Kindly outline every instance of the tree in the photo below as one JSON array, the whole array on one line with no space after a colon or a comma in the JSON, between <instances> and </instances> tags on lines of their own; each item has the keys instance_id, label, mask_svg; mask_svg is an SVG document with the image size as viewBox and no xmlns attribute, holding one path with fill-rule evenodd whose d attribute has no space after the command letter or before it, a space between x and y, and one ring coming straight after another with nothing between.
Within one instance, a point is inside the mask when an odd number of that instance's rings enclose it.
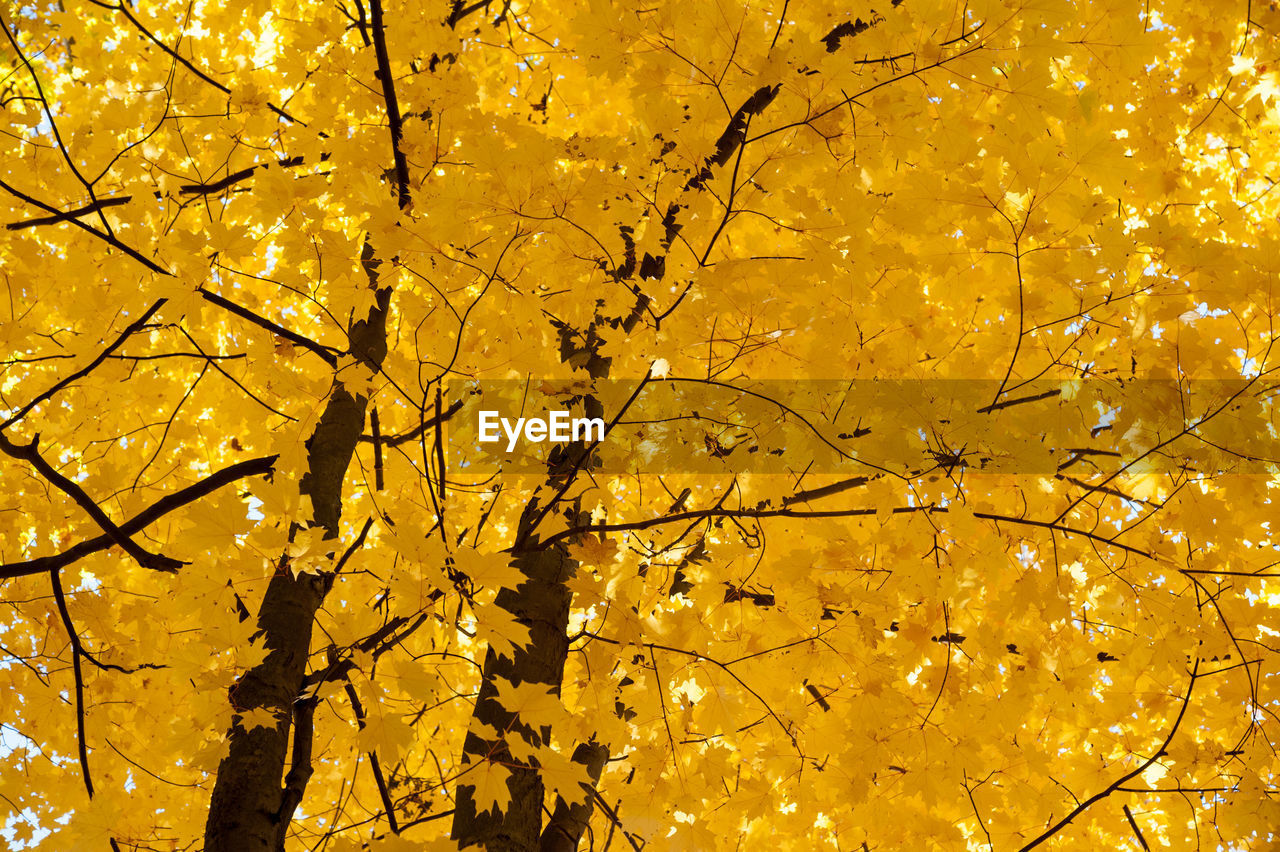
<instances>
[{"instance_id":1,"label":"tree","mask_svg":"<svg viewBox=\"0 0 1280 852\"><path fill-rule=\"evenodd\" d=\"M742 848L763 842L804 849L1267 848L1277 839L1275 433L1271 401L1280 238L1272 167L1277 151L1276 4L1091 3L659 4L635 8L575 2L158 4L64 0L4 12L3 355L0 365L0 552L4 837L17 848L267 850ZM604 425L554 442L510 424L553 410ZM509 419L499 442L480 442L481 410Z\"/></svg>"}]
</instances>

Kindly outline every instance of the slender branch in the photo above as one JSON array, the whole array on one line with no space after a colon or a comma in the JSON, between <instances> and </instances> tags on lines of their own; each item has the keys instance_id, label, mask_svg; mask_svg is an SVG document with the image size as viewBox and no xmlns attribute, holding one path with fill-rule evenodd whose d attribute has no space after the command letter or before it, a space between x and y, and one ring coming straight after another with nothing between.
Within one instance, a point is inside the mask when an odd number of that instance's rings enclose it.
<instances>
[{"instance_id":1,"label":"slender branch","mask_svg":"<svg viewBox=\"0 0 1280 852\"><path fill-rule=\"evenodd\" d=\"M197 290L204 299L281 337L316 354L331 367L337 365L337 358L332 349L275 323L224 297L201 286Z\"/></svg>"},{"instance_id":2,"label":"slender branch","mask_svg":"<svg viewBox=\"0 0 1280 852\"><path fill-rule=\"evenodd\" d=\"M1199 660L1197 659L1191 673L1191 678L1179 712L1162 744L1153 755L1142 762L1138 767L1122 776L1099 792L1082 802L1067 815L1029 843L1022 847L1018 852L1027 852L1045 842L1073 820L1089 807L1122 787L1125 783L1141 774L1163 755L1176 733L1184 717L1190 701L1198 675Z\"/></svg>"},{"instance_id":3,"label":"slender branch","mask_svg":"<svg viewBox=\"0 0 1280 852\"><path fill-rule=\"evenodd\" d=\"M393 834L399 835L400 829L395 813L394 807L379 759L375 751L370 750L367 754L383 806L387 816L389 826ZM352 684L348 681L345 685L345 692L354 712L359 730L363 730L366 726L366 719L364 709Z\"/></svg>"},{"instance_id":4,"label":"slender branch","mask_svg":"<svg viewBox=\"0 0 1280 852\"><path fill-rule=\"evenodd\" d=\"M443 508L446 504L446 474L447 470L444 443L443 424L445 420L442 410L442 393L441 386L437 385L435 403L435 439L436 465L438 481L439 502Z\"/></svg>"},{"instance_id":5,"label":"slender branch","mask_svg":"<svg viewBox=\"0 0 1280 852\"><path fill-rule=\"evenodd\" d=\"M1108 537L1076 528L1069 527L1053 522L999 515L982 512L974 512L974 517L1003 522L1048 529L1068 534L1079 535L1094 541L1128 552L1148 558L1154 558L1151 552L1115 541L1114 537Z\"/></svg>"},{"instance_id":6,"label":"slender branch","mask_svg":"<svg viewBox=\"0 0 1280 852\"><path fill-rule=\"evenodd\" d=\"M773 101L781 90L781 84L761 86L735 112L726 128L717 140L715 152L706 158L699 172L688 181L685 188L701 190L712 177L711 165L724 167L746 141L748 125L751 117L762 113Z\"/></svg>"},{"instance_id":7,"label":"slender branch","mask_svg":"<svg viewBox=\"0 0 1280 852\"><path fill-rule=\"evenodd\" d=\"M976 52L985 45L980 42L961 51L930 63L877 82L854 94L846 97L802 119L785 123L742 141L745 145L799 127L808 126L828 115L880 89L909 78L918 77L929 71L943 67L948 63Z\"/></svg>"},{"instance_id":8,"label":"slender branch","mask_svg":"<svg viewBox=\"0 0 1280 852\"><path fill-rule=\"evenodd\" d=\"M829 518L871 516L877 514L878 510L873 508L859 508L828 510L827 511L784 509L722 509L692 510L638 521L609 524L596 524L571 527L555 534L540 542L539 546L544 548L561 540L588 533L601 533L634 531L689 520L727 518L765 518L778 517L801 518ZM909 507L896 507L890 511L894 514L904 514L922 511L945 512L947 508L934 505Z\"/></svg>"},{"instance_id":9,"label":"slender branch","mask_svg":"<svg viewBox=\"0 0 1280 852\"><path fill-rule=\"evenodd\" d=\"M941 643L945 650L945 664L941 682L932 704L921 723L920 728L923 729L928 723L944 692L949 674L952 656L954 649L950 639L952 635L949 620L949 605L945 600L943 604L944 624L944 636L946 640ZM934 541L935 553L937 546L937 539L935 535Z\"/></svg>"},{"instance_id":10,"label":"slender branch","mask_svg":"<svg viewBox=\"0 0 1280 852\"><path fill-rule=\"evenodd\" d=\"M399 208L404 209L410 205L409 175L407 158L402 148L403 126L392 74L386 42L381 0L370 0L372 38L378 67L377 76L380 82L385 102L391 138Z\"/></svg>"},{"instance_id":11,"label":"slender branch","mask_svg":"<svg viewBox=\"0 0 1280 852\"><path fill-rule=\"evenodd\" d=\"M974 787L970 787L966 778L963 783L964 788L979 826L982 830L986 838L988 849L994 852L994 845L992 841L990 833L979 811L975 800L973 794ZM985 781L979 782L977 786L981 786Z\"/></svg>"},{"instance_id":12,"label":"slender branch","mask_svg":"<svg viewBox=\"0 0 1280 852\"><path fill-rule=\"evenodd\" d=\"M1195 434L1199 428L1233 406L1238 398L1250 392L1263 374L1259 373L1251 378L1214 409L1193 422L1189 421L1181 430L1158 442L1126 462L1120 467L1108 475L1097 487L1106 486L1151 456L1156 454L1184 436L1199 437ZM1083 494L1072 500L1070 504L1060 511L1054 521L1059 521L1066 517L1078 505L1087 498ZM1268 354L1274 344L1274 340L1267 348ZM1264 354L1261 359L1264 364L1268 360Z\"/></svg>"},{"instance_id":13,"label":"slender branch","mask_svg":"<svg viewBox=\"0 0 1280 852\"><path fill-rule=\"evenodd\" d=\"M98 505L78 484L64 476L50 465L39 453L37 448L39 435L28 445L15 444L0 431L0 450L13 458L27 461L50 483L67 495L89 515L106 533L113 543L119 546L143 567L155 570L173 572L185 563L164 555L150 553L131 539L128 533L114 523Z\"/></svg>"},{"instance_id":14,"label":"slender branch","mask_svg":"<svg viewBox=\"0 0 1280 852\"><path fill-rule=\"evenodd\" d=\"M465 18L482 8L487 8L490 4L491 0L477 0L469 5L465 5L464 0L454 0L450 14L447 20L448 26L452 29Z\"/></svg>"},{"instance_id":15,"label":"slender branch","mask_svg":"<svg viewBox=\"0 0 1280 852\"><path fill-rule=\"evenodd\" d=\"M134 196L120 196L100 199L79 208L46 216L27 219L5 224L6 230L13 231L40 226L59 223L67 220L97 212L110 207L119 206L130 202Z\"/></svg>"},{"instance_id":16,"label":"slender branch","mask_svg":"<svg viewBox=\"0 0 1280 852\"><path fill-rule=\"evenodd\" d=\"M375 491L381 492L384 488L384 472L383 445L377 406L372 406L370 414L370 426L372 434L371 440L374 446L374 465ZM360 440L364 440L363 434Z\"/></svg>"},{"instance_id":17,"label":"slender branch","mask_svg":"<svg viewBox=\"0 0 1280 852\"><path fill-rule=\"evenodd\" d=\"M795 503L806 502L833 495L844 491L863 486L870 482L871 478L864 476L859 476L816 488L797 492L783 499L782 503L784 507Z\"/></svg>"},{"instance_id":18,"label":"slender branch","mask_svg":"<svg viewBox=\"0 0 1280 852\"><path fill-rule=\"evenodd\" d=\"M1136 822L1128 804L1123 804L1122 809L1128 821L1144 852L1150 849L1149 845Z\"/></svg>"},{"instance_id":19,"label":"slender branch","mask_svg":"<svg viewBox=\"0 0 1280 852\"><path fill-rule=\"evenodd\" d=\"M239 462L212 474L199 482L161 498L132 518L120 524L117 528L127 536L137 533L167 514L212 493L223 486L246 477L272 473L278 456L273 455ZM0 565L0 581L63 568L88 555L108 549L116 542L112 537L105 534L80 543L61 553L20 562Z\"/></svg>"},{"instance_id":20,"label":"slender branch","mask_svg":"<svg viewBox=\"0 0 1280 852\"><path fill-rule=\"evenodd\" d=\"M790 740L793 746L800 748L792 726L781 718L772 708L769 702L730 668L733 663L740 662L745 658L724 662L696 651L657 643L646 642L640 643L652 653L656 649L685 656L717 666L757 700L781 730ZM585 635L605 643L622 646L628 644L620 640L585 631ZM814 636L801 641L812 641ZM663 693L659 690L660 700Z\"/></svg>"},{"instance_id":21,"label":"slender branch","mask_svg":"<svg viewBox=\"0 0 1280 852\"><path fill-rule=\"evenodd\" d=\"M363 544L372 526L373 522L373 518L367 518L360 532L357 537L338 560L333 570L334 575L340 574L343 568L352 556Z\"/></svg>"},{"instance_id":22,"label":"slender branch","mask_svg":"<svg viewBox=\"0 0 1280 852\"><path fill-rule=\"evenodd\" d=\"M1276 578L1280 577L1280 573L1268 572L1262 572L1240 571L1217 569L1180 569L1180 574L1189 575L1237 576L1255 578Z\"/></svg>"},{"instance_id":23,"label":"slender branch","mask_svg":"<svg viewBox=\"0 0 1280 852\"><path fill-rule=\"evenodd\" d=\"M82 652L80 640L70 616L60 578L60 571L56 569L49 572L54 598L65 629L67 630L72 651L72 662L75 692L77 718L78 752L83 779L89 798L93 799L94 791L90 773L85 726L85 707L83 674L80 660Z\"/></svg>"},{"instance_id":24,"label":"slender branch","mask_svg":"<svg viewBox=\"0 0 1280 852\"><path fill-rule=\"evenodd\" d=\"M625 532L646 529L665 524L689 520L725 518L831 518L872 516L880 511L873 508L854 508L830 510L762 509L716 509L694 510L631 522L586 525L567 528L540 542L538 546L544 548L561 540L587 533ZM1154 558L1152 553L1117 541L1113 538L1052 522L974 511L974 517L1001 522L1047 529L1071 535L1078 535L1108 546L1148 558ZM934 513L948 513L947 506L930 505L897 507L890 510L890 514L908 514L923 511Z\"/></svg>"},{"instance_id":25,"label":"slender branch","mask_svg":"<svg viewBox=\"0 0 1280 852\"><path fill-rule=\"evenodd\" d=\"M245 168L212 182L180 185L179 190L180 194L189 195L206 195L215 194L233 185L251 177L256 170L269 168L272 163L259 163L259 164ZM275 161L275 165L284 168L298 166L305 164L305 158L301 156L295 156ZM327 152L320 155L320 162L328 160L330 156Z\"/></svg>"},{"instance_id":26,"label":"slender branch","mask_svg":"<svg viewBox=\"0 0 1280 852\"><path fill-rule=\"evenodd\" d=\"M429 616L422 614L410 624L410 616L397 616L371 635L349 647L370 655L376 659L384 653L399 645L421 626ZM333 651L327 669L315 671L305 677L303 681L304 689L317 688L324 683L345 679L357 664L352 656L342 657ZM427 599L425 605L434 604L444 593L436 589ZM405 628L397 634L401 627Z\"/></svg>"},{"instance_id":27,"label":"slender branch","mask_svg":"<svg viewBox=\"0 0 1280 852\"><path fill-rule=\"evenodd\" d=\"M595 800L611 821L612 826L616 826L622 833L635 852L641 852L641 847L637 844L635 840L622 824L616 810L610 807L598 792L595 795Z\"/></svg>"},{"instance_id":28,"label":"slender branch","mask_svg":"<svg viewBox=\"0 0 1280 852\"><path fill-rule=\"evenodd\" d=\"M370 435L361 435L359 439L360 443L373 443L388 447L394 447L417 440L427 429L432 429L452 418L464 405L463 400L455 400L442 413L439 417L433 417L425 420L405 434L393 436L382 435L378 436Z\"/></svg>"},{"instance_id":29,"label":"slender branch","mask_svg":"<svg viewBox=\"0 0 1280 852\"><path fill-rule=\"evenodd\" d=\"M285 836L297 807L304 798L305 790L313 773L312 758L312 745L314 725L314 712L319 699L315 696L295 700L293 711L294 719L292 753L290 769L286 777L280 809L278 816L280 825L279 848L283 849Z\"/></svg>"},{"instance_id":30,"label":"slender branch","mask_svg":"<svg viewBox=\"0 0 1280 852\"><path fill-rule=\"evenodd\" d=\"M739 187L739 174L742 158L745 151L745 145L738 144L733 170L731 174L728 194L725 203L725 211L711 237L701 258L698 263L699 267L705 267L715 244L729 222L733 218L734 210L733 206ZM742 128L740 136L744 138L749 129L751 113L748 113Z\"/></svg>"},{"instance_id":31,"label":"slender branch","mask_svg":"<svg viewBox=\"0 0 1280 852\"><path fill-rule=\"evenodd\" d=\"M336 366L337 359L329 348L285 328L252 312L247 309L203 287L196 288L205 300L221 307L317 354L331 366ZM123 242L113 234L102 231L78 219L73 218L64 220L86 231L122 252L154 273L168 277L175 277L172 273ZM0 179L0 187L26 203L60 216L62 211L23 192ZM156 308L164 304L167 299L157 301Z\"/></svg>"},{"instance_id":32,"label":"slender branch","mask_svg":"<svg viewBox=\"0 0 1280 852\"><path fill-rule=\"evenodd\" d=\"M797 411L783 403L764 394L731 384L711 379L702 379L686 377L667 377L665 382L697 384L726 389L767 402L799 421L823 443L838 454L842 459L854 461L892 475L900 479L906 478L894 472L857 458L834 444L823 435L809 420Z\"/></svg>"},{"instance_id":33,"label":"slender branch","mask_svg":"<svg viewBox=\"0 0 1280 852\"><path fill-rule=\"evenodd\" d=\"M4 228L15 231L40 226L57 224L112 207L124 205L134 200L135 196L119 196L110 198L96 199L91 203L72 210L59 212L47 216L37 217L7 223ZM258 170L271 167L272 163L260 163L237 171L215 181L180 185L179 190L180 195L213 195L249 178ZM286 168L305 164L306 160L302 155L276 160L275 166ZM331 155L325 151L319 158L321 162L329 160ZM151 194L158 199L164 197L158 190Z\"/></svg>"},{"instance_id":34,"label":"slender branch","mask_svg":"<svg viewBox=\"0 0 1280 852\"><path fill-rule=\"evenodd\" d=\"M136 320L124 329L118 337L91 362L83 368L59 381L49 389L36 397L0 425L0 430L6 429L22 418L39 404L51 398L64 388L93 371L131 336L144 326L167 300L161 299L156 302Z\"/></svg>"},{"instance_id":35,"label":"slender branch","mask_svg":"<svg viewBox=\"0 0 1280 852\"><path fill-rule=\"evenodd\" d=\"M112 230L101 210L94 189L94 181L89 181L81 172L65 144L57 120L34 67L23 51L15 36L10 30L9 23L0 16L0 27L4 32L6 39L28 73L35 88L38 98L44 109L45 117L57 148L70 171L85 189L95 207L94 212L98 212L99 219L108 233Z\"/></svg>"},{"instance_id":36,"label":"slender branch","mask_svg":"<svg viewBox=\"0 0 1280 852\"><path fill-rule=\"evenodd\" d=\"M122 252L151 271L169 277L174 277L173 274L122 241L113 234L104 232L75 217L64 221L93 235ZM21 191L0 179L0 187L15 197L51 214L62 216L62 211Z\"/></svg>"},{"instance_id":37,"label":"slender branch","mask_svg":"<svg viewBox=\"0 0 1280 852\"><path fill-rule=\"evenodd\" d=\"M993 402L981 408L977 409L976 413L990 413L994 411L1019 405L1061 396L1061 389L1053 389L1039 393L1017 398ZM996 394L1005 392L1003 386Z\"/></svg>"},{"instance_id":38,"label":"slender branch","mask_svg":"<svg viewBox=\"0 0 1280 852\"><path fill-rule=\"evenodd\" d=\"M94 4L107 9L121 12L140 33L201 80L228 95L232 95L232 90L207 75L174 49L169 47L133 16L125 2L112 5L96 0L91 0ZM304 127L308 125L269 101L267 107L283 118Z\"/></svg>"},{"instance_id":39,"label":"slender branch","mask_svg":"<svg viewBox=\"0 0 1280 852\"><path fill-rule=\"evenodd\" d=\"M770 45L770 52L775 47L783 25L785 21L790 0L784 0L782 11L778 17L777 27Z\"/></svg>"}]
</instances>

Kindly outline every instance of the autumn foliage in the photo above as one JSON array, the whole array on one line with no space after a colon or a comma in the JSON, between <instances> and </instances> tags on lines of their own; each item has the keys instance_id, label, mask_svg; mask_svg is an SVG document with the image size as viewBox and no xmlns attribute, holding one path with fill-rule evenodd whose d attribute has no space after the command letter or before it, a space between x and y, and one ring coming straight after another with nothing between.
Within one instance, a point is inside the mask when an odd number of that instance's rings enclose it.
<instances>
[{"instance_id":1,"label":"autumn foliage","mask_svg":"<svg viewBox=\"0 0 1280 852\"><path fill-rule=\"evenodd\" d=\"M493 850L1276 849L1279 631L1274 323L1280 314L1279 11L1274 3L914 1L613 4L568 0L133 3L127 0L41 0L0 13L0 222L0 833L13 849L392 852L483 847ZM479 411L515 416L561 410L607 423L604 441L479 445Z\"/></svg>"}]
</instances>

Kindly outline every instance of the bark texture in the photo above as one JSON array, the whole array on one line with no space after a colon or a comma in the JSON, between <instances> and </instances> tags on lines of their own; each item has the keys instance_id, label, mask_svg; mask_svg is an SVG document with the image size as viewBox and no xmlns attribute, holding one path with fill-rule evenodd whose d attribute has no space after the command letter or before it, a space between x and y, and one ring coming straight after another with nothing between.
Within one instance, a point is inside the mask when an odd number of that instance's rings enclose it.
<instances>
[{"instance_id":1,"label":"bark texture","mask_svg":"<svg viewBox=\"0 0 1280 852\"><path fill-rule=\"evenodd\" d=\"M571 595L565 583L576 565L562 547L522 554L515 563L528 579L517 590L501 589L496 601L530 629L532 644L515 652L514 659L487 652L474 718L539 743L547 732L533 732L497 702L496 678L514 682L544 684L559 693L568 646L566 631ZM460 847L483 844L492 852L511 850L535 852L541 830L544 789L539 771L534 768L519 768L502 740L495 743L469 731L464 742L464 759L468 762L491 759L513 768L508 784L513 799L502 814L491 810L477 814L473 786L459 786L454 821L454 836Z\"/></svg>"},{"instance_id":2,"label":"bark texture","mask_svg":"<svg viewBox=\"0 0 1280 852\"><path fill-rule=\"evenodd\" d=\"M282 783L292 721L303 688L315 614L332 584L332 575L303 573L294 576L284 558L268 586L258 614L257 627L268 653L263 662L245 674L232 689L233 724L228 736L230 750L219 766L206 825L205 852L277 852L282 849L297 795L288 796ZM343 480L364 425L367 398L349 393L337 379L327 405L308 443L308 471L302 479L301 491L312 499L313 525L323 527L328 538L338 537ZM367 319L353 323L349 331L351 353L372 370L378 370L387 350L385 326L391 291L382 288ZM275 726L246 729L239 723L243 713L253 710L268 710L277 721ZM372 286L376 280L376 263L367 244L363 258Z\"/></svg>"},{"instance_id":3,"label":"bark texture","mask_svg":"<svg viewBox=\"0 0 1280 852\"><path fill-rule=\"evenodd\" d=\"M526 506L517 529L514 564L526 577L517 589L502 588L494 601L530 630L531 643L515 651L514 658L496 655L491 648L486 652L480 689L473 718L515 736L522 735L531 742L544 744L550 740L550 729L532 730L497 702L497 680L545 685L559 695L568 649L567 628L572 594L566 584L578 567L563 543L544 548L537 545L535 528L548 506L535 501ZM463 763L491 760L504 764L513 772L508 782L512 802L503 812L477 812L473 786L458 786L452 836L462 848L483 844L489 852L537 852L541 844L544 785L537 767L522 767L512 757L504 740L491 741L469 730L463 744ZM555 485L589 465L589 446L574 442L552 456L550 512L562 510L556 501L564 489ZM610 362L596 353L601 342L593 330L587 336L587 370L594 379L607 378ZM590 395L584 400L587 417L603 417L603 407ZM582 351L573 346L570 335L562 332L562 356L565 360ZM570 845L552 848L575 849L578 837L573 837ZM589 806L581 822L584 828L590 813ZM568 839L567 831L558 831L564 840Z\"/></svg>"},{"instance_id":4,"label":"bark texture","mask_svg":"<svg viewBox=\"0 0 1280 852\"><path fill-rule=\"evenodd\" d=\"M541 837L540 852L574 852L589 822L593 809L590 798L586 803L569 804L558 795L553 812ZM608 757L608 748L598 743L582 743L575 749L572 760L585 766L593 782L598 782Z\"/></svg>"},{"instance_id":5,"label":"bark texture","mask_svg":"<svg viewBox=\"0 0 1280 852\"><path fill-rule=\"evenodd\" d=\"M283 556L259 609L257 628L268 652L262 663L245 674L232 690L233 723L229 735L229 753L219 765L206 826L205 852L282 852L295 807L300 803L310 773L311 721L316 701L302 696L315 615L333 583L333 574L293 574ZM368 398L348 391L337 378L317 426L307 442L308 468L299 490L312 499L312 525L324 528L326 538L338 538L345 475L364 427ZM386 325L391 289L378 287L379 260L366 239L360 259L376 301L367 317L350 323L348 352L373 373L380 369L387 352ZM401 211L410 205L408 165L402 149L402 124L386 42L382 0L370 0L372 39L388 121L394 165L394 191ZM241 723L242 713L253 710L268 710L277 724L246 730ZM282 785L291 727L296 719L293 767Z\"/></svg>"}]
</instances>

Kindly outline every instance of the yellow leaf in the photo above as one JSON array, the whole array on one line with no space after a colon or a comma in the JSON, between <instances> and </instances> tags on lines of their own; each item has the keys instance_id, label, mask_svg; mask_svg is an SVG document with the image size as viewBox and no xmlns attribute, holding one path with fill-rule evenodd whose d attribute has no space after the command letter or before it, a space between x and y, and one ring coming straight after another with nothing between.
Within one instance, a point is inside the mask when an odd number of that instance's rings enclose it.
<instances>
[{"instance_id":1,"label":"yellow leaf","mask_svg":"<svg viewBox=\"0 0 1280 852\"><path fill-rule=\"evenodd\" d=\"M269 710L265 708L254 708L243 713L240 718L240 724L247 732L259 727L274 728L279 724L276 716Z\"/></svg>"},{"instance_id":2,"label":"yellow leaf","mask_svg":"<svg viewBox=\"0 0 1280 852\"><path fill-rule=\"evenodd\" d=\"M497 813L503 812L511 802L511 794L508 784L511 773L506 767L494 762L484 760L467 770L460 781L464 785L471 785L475 787L474 797L477 813L485 813L492 810Z\"/></svg>"}]
</instances>

